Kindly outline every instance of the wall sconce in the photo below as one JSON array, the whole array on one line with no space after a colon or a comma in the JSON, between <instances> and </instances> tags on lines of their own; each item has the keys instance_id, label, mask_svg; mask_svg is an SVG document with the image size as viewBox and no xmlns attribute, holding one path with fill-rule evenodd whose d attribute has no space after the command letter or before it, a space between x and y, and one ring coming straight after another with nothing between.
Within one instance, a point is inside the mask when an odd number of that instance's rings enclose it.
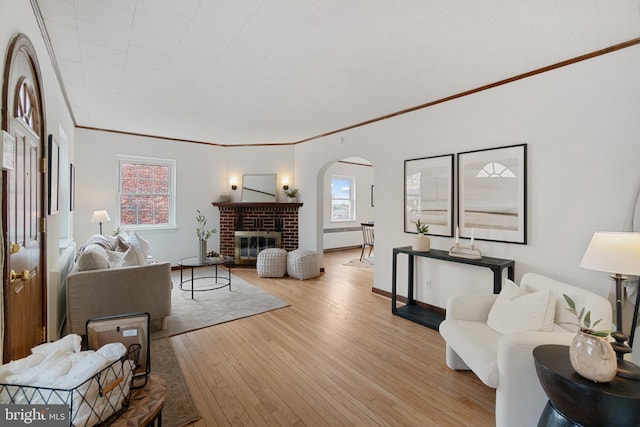
<instances>
[{"instance_id":1,"label":"wall sconce","mask_svg":"<svg viewBox=\"0 0 640 427\"><path fill-rule=\"evenodd\" d=\"M237 182L235 178L230 179L231 189L235 191L236 189L237 191Z\"/></svg>"},{"instance_id":2,"label":"wall sconce","mask_svg":"<svg viewBox=\"0 0 640 427\"><path fill-rule=\"evenodd\" d=\"M282 183L283 181L283 190L285 190L285 191L289 189L288 180L288 178L284 177Z\"/></svg>"}]
</instances>

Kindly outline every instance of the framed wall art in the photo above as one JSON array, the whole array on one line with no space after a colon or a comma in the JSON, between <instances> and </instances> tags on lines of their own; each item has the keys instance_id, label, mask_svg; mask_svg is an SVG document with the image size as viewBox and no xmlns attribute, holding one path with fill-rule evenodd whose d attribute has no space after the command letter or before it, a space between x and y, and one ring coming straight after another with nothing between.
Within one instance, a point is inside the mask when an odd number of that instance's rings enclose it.
<instances>
[{"instance_id":1,"label":"framed wall art","mask_svg":"<svg viewBox=\"0 0 640 427\"><path fill-rule=\"evenodd\" d=\"M69 164L69 176L70 178L69 193L70 207L69 205L70 212L74 211L75 207L75 168L73 164Z\"/></svg>"},{"instance_id":2,"label":"framed wall art","mask_svg":"<svg viewBox=\"0 0 640 427\"><path fill-rule=\"evenodd\" d=\"M526 144L508 146L460 153L457 157L458 163L458 222L460 237L473 237L480 240L497 241L526 244L526 187L527 173Z\"/></svg>"},{"instance_id":3,"label":"framed wall art","mask_svg":"<svg viewBox=\"0 0 640 427\"><path fill-rule=\"evenodd\" d=\"M49 175L48 186L49 202L48 207L49 215L54 215L58 213L59 209L59 147L56 141L54 140L53 135L49 134L48 139L48 169Z\"/></svg>"},{"instance_id":4,"label":"framed wall art","mask_svg":"<svg viewBox=\"0 0 640 427\"><path fill-rule=\"evenodd\" d=\"M404 165L404 200L405 206L404 231L408 233L417 233L415 223L419 219L429 226L429 235L452 236L453 232L454 158L453 154L405 160Z\"/></svg>"}]
</instances>

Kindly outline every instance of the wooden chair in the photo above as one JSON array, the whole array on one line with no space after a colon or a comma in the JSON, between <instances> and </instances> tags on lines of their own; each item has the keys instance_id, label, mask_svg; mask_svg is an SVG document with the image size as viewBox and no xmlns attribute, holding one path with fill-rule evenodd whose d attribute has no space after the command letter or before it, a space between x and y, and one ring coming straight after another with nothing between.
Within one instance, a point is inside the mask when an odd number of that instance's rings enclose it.
<instances>
[{"instance_id":1,"label":"wooden chair","mask_svg":"<svg viewBox=\"0 0 640 427\"><path fill-rule=\"evenodd\" d=\"M368 256L371 257L371 252L374 247L374 225L371 221L371 223L361 223L362 230L363 236L363 240L360 261L362 261L364 254L365 248L369 245L369 252Z\"/></svg>"}]
</instances>

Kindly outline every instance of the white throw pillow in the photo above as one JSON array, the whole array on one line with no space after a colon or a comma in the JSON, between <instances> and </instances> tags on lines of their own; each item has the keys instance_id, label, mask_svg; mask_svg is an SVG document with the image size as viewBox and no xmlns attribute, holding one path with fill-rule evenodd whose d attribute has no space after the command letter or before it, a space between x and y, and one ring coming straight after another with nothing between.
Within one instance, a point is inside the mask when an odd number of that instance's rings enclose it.
<instances>
[{"instance_id":1,"label":"white throw pillow","mask_svg":"<svg viewBox=\"0 0 640 427\"><path fill-rule=\"evenodd\" d=\"M108 255L106 250L104 247L96 245L90 245L78 256L77 265L79 271L95 270L100 269L105 269L109 268Z\"/></svg>"},{"instance_id":2,"label":"white throw pillow","mask_svg":"<svg viewBox=\"0 0 640 427\"><path fill-rule=\"evenodd\" d=\"M138 251L134 247L130 247L127 251L124 252L121 260L114 266L117 267L136 266L145 264L144 259Z\"/></svg>"},{"instance_id":3,"label":"white throw pillow","mask_svg":"<svg viewBox=\"0 0 640 427\"><path fill-rule=\"evenodd\" d=\"M128 238L128 242L131 246L135 248L143 255L145 259L149 254L150 249L149 246L149 242L136 233L130 234Z\"/></svg>"},{"instance_id":4,"label":"white throw pillow","mask_svg":"<svg viewBox=\"0 0 640 427\"><path fill-rule=\"evenodd\" d=\"M489 313L487 325L503 335L509 333L531 331L551 330L553 323L553 315L555 311L555 300L552 296L549 290L542 290L529 293L517 286L514 282L507 280L502 290L498 296ZM547 324L550 314L551 316L551 327Z\"/></svg>"}]
</instances>

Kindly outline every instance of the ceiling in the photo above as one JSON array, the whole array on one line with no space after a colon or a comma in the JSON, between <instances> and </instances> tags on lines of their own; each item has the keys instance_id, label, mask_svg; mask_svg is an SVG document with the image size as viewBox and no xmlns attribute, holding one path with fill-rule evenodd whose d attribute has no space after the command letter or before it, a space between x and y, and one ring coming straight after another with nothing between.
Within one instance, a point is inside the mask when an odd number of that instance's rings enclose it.
<instances>
[{"instance_id":1,"label":"ceiling","mask_svg":"<svg viewBox=\"0 0 640 427\"><path fill-rule=\"evenodd\" d=\"M640 37L640 0L179 0L37 0L70 106L78 126L227 145L297 142L404 110Z\"/></svg>"}]
</instances>

